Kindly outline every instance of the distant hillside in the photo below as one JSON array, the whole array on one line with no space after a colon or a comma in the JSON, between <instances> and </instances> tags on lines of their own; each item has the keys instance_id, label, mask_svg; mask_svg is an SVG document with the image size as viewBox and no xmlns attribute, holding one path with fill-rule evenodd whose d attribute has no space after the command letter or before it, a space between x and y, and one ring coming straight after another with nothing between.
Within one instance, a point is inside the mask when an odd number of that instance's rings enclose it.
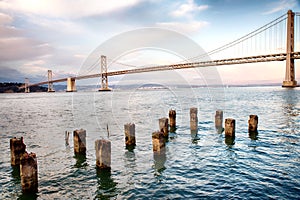
<instances>
[{"instance_id":1,"label":"distant hillside","mask_svg":"<svg viewBox=\"0 0 300 200\"><path fill-rule=\"evenodd\" d=\"M25 84L23 83L12 83L8 82L10 83L4 82L6 83L0 83L0 93L19 93L24 92L24 88L22 89L19 88ZM34 87L30 87L30 92L46 92L47 90L47 88L46 87L38 86L32 86Z\"/></svg>"}]
</instances>

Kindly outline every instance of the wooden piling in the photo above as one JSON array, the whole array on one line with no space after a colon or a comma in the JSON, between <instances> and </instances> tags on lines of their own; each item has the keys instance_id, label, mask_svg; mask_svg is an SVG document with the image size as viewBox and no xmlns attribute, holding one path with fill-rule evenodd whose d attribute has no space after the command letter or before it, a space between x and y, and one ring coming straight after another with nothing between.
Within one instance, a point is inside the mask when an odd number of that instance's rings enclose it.
<instances>
[{"instance_id":1,"label":"wooden piling","mask_svg":"<svg viewBox=\"0 0 300 200\"><path fill-rule=\"evenodd\" d=\"M158 131L153 133L152 132L152 137L153 151L155 152L159 152L164 151L165 147L165 141L166 143L164 133L160 131Z\"/></svg>"},{"instance_id":2,"label":"wooden piling","mask_svg":"<svg viewBox=\"0 0 300 200\"><path fill-rule=\"evenodd\" d=\"M197 111L198 109L194 107L190 108L190 126L191 132L194 132L198 130L198 122Z\"/></svg>"},{"instance_id":3,"label":"wooden piling","mask_svg":"<svg viewBox=\"0 0 300 200\"><path fill-rule=\"evenodd\" d=\"M65 143L68 147L69 143L69 134L71 134L67 131L65 131Z\"/></svg>"},{"instance_id":4,"label":"wooden piling","mask_svg":"<svg viewBox=\"0 0 300 200\"><path fill-rule=\"evenodd\" d=\"M234 137L235 137L235 119L230 118L226 118L228 119L225 119L225 136Z\"/></svg>"},{"instance_id":5,"label":"wooden piling","mask_svg":"<svg viewBox=\"0 0 300 200\"><path fill-rule=\"evenodd\" d=\"M25 153L26 146L23 142L23 137L22 137L19 139L18 140L15 136L14 138L10 139L10 143L11 157L11 165L13 166L18 165L20 164L20 160L21 156Z\"/></svg>"},{"instance_id":6,"label":"wooden piling","mask_svg":"<svg viewBox=\"0 0 300 200\"><path fill-rule=\"evenodd\" d=\"M96 166L101 169L110 169L111 167L111 143L109 140L101 139L102 140L97 140L95 141L96 159Z\"/></svg>"},{"instance_id":7,"label":"wooden piling","mask_svg":"<svg viewBox=\"0 0 300 200\"><path fill-rule=\"evenodd\" d=\"M170 111L169 109L169 119L170 129L173 130L176 128L176 111L171 109Z\"/></svg>"},{"instance_id":8,"label":"wooden piling","mask_svg":"<svg viewBox=\"0 0 300 200\"><path fill-rule=\"evenodd\" d=\"M74 130L73 135L74 149L74 153L77 154L86 154L86 130L82 129L78 130Z\"/></svg>"},{"instance_id":9,"label":"wooden piling","mask_svg":"<svg viewBox=\"0 0 300 200\"><path fill-rule=\"evenodd\" d=\"M124 125L125 135L125 142L126 146L134 146L136 145L135 132L135 124L128 123L130 124L126 124Z\"/></svg>"},{"instance_id":10,"label":"wooden piling","mask_svg":"<svg viewBox=\"0 0 300 200\"><path fill-rule=\"evenodd\" d=\"M256 115L249 115L248 125L248 129L249 133L255 132L253 133L257 132L258 118L258 116Z\"/></svg>"},{"instance_id":11,"label":"wooden piling","mask_svg":"<svg viewBox=\"0 0 300 200\"><path fill-rule=\"evenodd\" d=\"M215 127L218 129L222 128L223 124L223 111L221 110L217 110L215 116Z\"/></svg>"},{"instance_id":12,"label":"wooden piling","mask_svg":"<svg viewBox=\"0 0 300 200\"><path fill-rule=\"evenodd\" d=\"M36 193L38 190L38 171L36 154L34 153L30 153L29 155L26 151L22 156L21 158L20 167L20 173L21 179L22 191L25 193Z\"/></svg>"},{"instance_id":13,"label":"wooden piling","mask_svg":"<svg viewBox=\"0 0 300 200\"><path fill-rule=\"evenodd\" d=\"M169 127L168 122L168 118L163 118L159 119L159 128L160 132L163 132L164 136L165 137L167 138L169 134L169 129L168 125Z\"/></svg>"}]
</instances>

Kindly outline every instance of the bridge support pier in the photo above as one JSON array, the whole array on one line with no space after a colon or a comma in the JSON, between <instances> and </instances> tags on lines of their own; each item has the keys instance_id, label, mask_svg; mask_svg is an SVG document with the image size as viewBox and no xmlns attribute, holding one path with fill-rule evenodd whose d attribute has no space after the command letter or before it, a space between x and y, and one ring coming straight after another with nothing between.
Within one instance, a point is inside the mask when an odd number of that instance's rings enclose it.
<instances>
[{"instance_id":1,"label":"bridge support pier","mask_svg":"<svg viewBox=\"0 0 300 200\"><path fill-rule=\"evenodd\" d=\"M54 87L53 89L52 75L52 70L48 70L48 91L46 92L55 92Z\"/></svg>"},{"instance_id":2,"label":"bridge support pier","mask_svg":"<svg viewBox=\"0 0 300 200\"><path fill-rule=\"evenodd\" d=\"M76 89L75 78L67 78L67 91L65 92L76 92L77 90Z\"/></svg>"},{"instance_id":3,"label":"bridge support pier","mask_svg":"<svg viewBox=\"0 0 300 200\"><path fill-rule=\"evenodd\" d=\"M293 88L294 87L298 87L297 82L295 79L295 70L293 54L294 50L294 15L295 15L290 9L287 13L288 17L287 18L287 46L286 51L287 49L286 62L286 70L285 79L283 82L282 88L283 87L289 87Z\"/></svg>"},{"instance_id":4,"label":"bridge support pier","mask_svg":"<svg viewBox=\"0 0 300 200\"><path fill-rule=\"evenodd\" d=\"M26 93L30 93L29 83L29 79L27 78L25 78L25 82L24 86L25 90L24 92Z\"/></svg>"},{"instance_id":5,"label":"bridge support pier","mask_svg":"<svg viewBox=\"0 0 300 200\"><path fill-rule=\"evenodd\" d=\"M101 88L97 91L110 91L112 90L108 87L108 83L107 68L107 63L106 56L102 55L101 56Z\"/></svg>"}]
</instances>

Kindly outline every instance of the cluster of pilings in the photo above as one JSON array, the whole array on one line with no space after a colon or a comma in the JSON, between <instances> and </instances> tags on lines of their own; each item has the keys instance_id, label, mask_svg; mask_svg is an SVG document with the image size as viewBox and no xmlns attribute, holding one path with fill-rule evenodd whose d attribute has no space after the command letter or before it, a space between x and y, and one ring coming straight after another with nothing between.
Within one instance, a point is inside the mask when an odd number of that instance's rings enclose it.
<instances>
[{"instance_id":1,"label":"cluster of pilings","mask_svg":"<svg viewBox=\"0 0 300 200\"><path fill-rule=\"evenodd\" d=\"M20 171L22 190L24 192L38 192L37 158L35 153L26 153L26 146L23 142L22 136L20 139L14 138L10 139L11 159L11 166L20 166ZM154 157L165 155L166 142L168 142L169 132L175 132L176 128L176 110L169 110L169 118L164 117L159 119L159 130L152 133L152 142ZM104 139L95 140L95 147L96 165L98 169L111 169L111 141ZM217 110L215 116L215 127L218 133L225 131L225 143L229 145L234 144L235 134L235 119L229 118L225 118L225 128L223 128L223 110ZM86 130L82 129L73 131L73 137L74 155L86 155ZM135 124L129 123L124 125L125 143L127 149L133 149L136 144L135 131ZM198 117L197 115L198 109L194 107L190 109L190 126L191 134L198 134ZM250 115L248 122L248 131L250 137L256 137L257 133L258 117L257 115ZM69 132L65 131L65 139L66 145L69 145Z\"/></svg>"},{"instance_id":2,"label":"cluster of pilings","mask_svg":"<svg viewBox=\"0 0 300 200\"><path fill-rule=\"evenodd\" d=\"M19 138L13 137L15 138L10 139L11 161L11 165L13 166L20 167L20 172L22 191L25 193L33 193L38 191L38 171L36 154L34 153L27 153L26 148L26 146L23 141L23 137Z\"/></svg>"},{"instance_id":3,"label":"cluster of pilings","mask_svg":"<svg viewBox=\"0 0 300 200\"><path fill-rule=\"evenodd\" d=\"M153 151L157 153L158 152L164 152L165 144L168 138L168 131L169 133L168 126L172 131L176 130L176 110L169 110L169 119L170 123L168 125L168 118L163 118L159 119L159 131L153 132L152 137ZM225 131L225 142L228 146L234 144L235 138L235 119L229 118L225 118L224 129L223 126L223 110L217 110L215 116L215 127L218 133ZM198 131L198 117L197 115L198 109L193 106L190 110L190 126L191 134L196 138ZM257 129L258 123L258 115L249 115L248 126L248 133L251 138L256 138L258 133Z\"/></svg>"},{"instance_id":4,"label":"cluster of pilings","mask_svg":"<svg viewBox=\"0 0 300 200\"><path fill-rule=\"evenodd\" d=\"M235 119L230 118L226 118L228 119L225 119L225 143L230 145L234 144L235 136L235 127L236 123ZM258 123L258 116L256 115L249 115L248 125L248 129L249 137L255 139L258 133L257 129Z\"/></svg>"},{"instance_id":5,"label":"cluster of pilings","mask_svg":"<svg viewBox=\"0 0 300 200\"><path fill-rule=\"evenodd\" d=\"M104 139L100 139L95 141L96 161L96 166L100 169L110 169L111 165L111 142L108 140ZM78 129L80 130L74 130L73 133L73 138L74 154L77 156L82 155L86 156L86 130L82 129ZM65 132L65 137L66 145L69 145L69 132Z\"/></svg>"}]
</instances>

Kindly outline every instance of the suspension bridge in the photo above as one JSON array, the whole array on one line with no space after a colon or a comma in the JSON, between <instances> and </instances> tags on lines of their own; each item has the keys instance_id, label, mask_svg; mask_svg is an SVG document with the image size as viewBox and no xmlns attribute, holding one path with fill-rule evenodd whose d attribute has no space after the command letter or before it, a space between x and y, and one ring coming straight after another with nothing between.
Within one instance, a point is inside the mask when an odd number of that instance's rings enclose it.
<instances>
[{"instance_id":1,"label":"suspension bridge","mask_svg":"<svg viewBox=\"0 0 300 200\"><path fill-rule=\"evenodd\" d=\"M208 52L189 59L184 62L175 64L136 68L136 66L132 69L113 71L108 71L107 64L107 58L103 54L94 65L90 66L90 68L101 65L100 73L87 74L76 76L63 78L53 79L52 70L48 70L48 79L42 82L30 84L28 79L26 77L24 86L25 92L30 92L30 87L41 85L48 85L48 92L54 92L53 83L62 82L67 82L67 92L72 92L76 91L76 86L75 81L80 79L101 78L101 87L98 91L110 91L108 83L108 77L112 76L159 71L173 70L224 65L234 65L241 64L280 61L286 61L286 68L285 77L282 86L285 87L298 87L295 77L295 59L300 59L300 13L289 10L287 13L279 17L267 24L227 44ZM236 57L222 58L225 54L234 55ZM130 65L122 64L126 66Z\"/></svg>"}]
</instances>

